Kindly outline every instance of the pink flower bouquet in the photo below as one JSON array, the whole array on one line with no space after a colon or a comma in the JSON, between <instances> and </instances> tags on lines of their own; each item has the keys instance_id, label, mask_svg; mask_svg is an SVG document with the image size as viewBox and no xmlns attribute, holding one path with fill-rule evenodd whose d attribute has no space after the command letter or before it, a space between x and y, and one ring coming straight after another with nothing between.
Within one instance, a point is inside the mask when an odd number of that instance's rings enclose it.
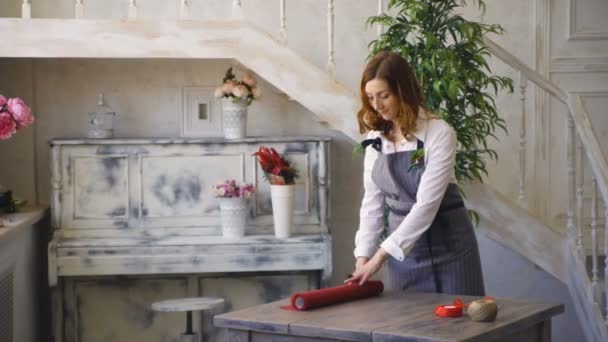
<instances>
[{"instance_id":1,"label":"pink flower bouquet","mask_svg":"<svg viewBox=\"0 0 608 342\"><path fill-rule=\"evenodd\" d=\"M32 115L31 110L24 102L21 98L10 98L7 100L4 96L0 95L0 140L5 140L11 138L18 130L27 126L34 122L34 118Z\"/></svg>"},{"instance_id":2,"label":"pink flower bouquet","mask_svg":"<svg viewBox=\"0 0 608 342\"><path fill-rule=\"evenodd\" d=\"M218 198L250 198L255 191L255 187L251 184L244 184L240 185L233 179L231 180L226 180L217 184L213 188L214 196Z\"/></svg>"},{"instance_id":3,"label":"pink flower bouquet","mask_svg":"<svg viewBox=\"0 0 608 342\"><path fill-rule=\"evenodd\" d=\"M253 100L258 99L263 95L260 89L257 85L257 82L251 74L247 74L240 80L238 80L230 67L227 71L223 80L223 85L217 88L214 93L216 98L231 98L235 101L242 99L246 100L249 106Z\"/></svg>"}]
</instances>

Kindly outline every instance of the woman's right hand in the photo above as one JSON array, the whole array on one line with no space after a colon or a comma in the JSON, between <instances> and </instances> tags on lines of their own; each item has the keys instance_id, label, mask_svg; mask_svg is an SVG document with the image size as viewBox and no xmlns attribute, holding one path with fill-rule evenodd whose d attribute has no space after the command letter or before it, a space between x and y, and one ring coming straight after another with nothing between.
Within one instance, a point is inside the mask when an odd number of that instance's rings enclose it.
<instances>
[{"instance_id":1,"label":"woman's right hand","mask_svg":"<svg viewBox=\"0 0 608 342\"><path fill-rule=\"evenodd\" d=\"M356 261L355 268L355 270L357 270L364 265L369 261L369 258L367 257L358 257Z\"/></svg>"}]
</instances>

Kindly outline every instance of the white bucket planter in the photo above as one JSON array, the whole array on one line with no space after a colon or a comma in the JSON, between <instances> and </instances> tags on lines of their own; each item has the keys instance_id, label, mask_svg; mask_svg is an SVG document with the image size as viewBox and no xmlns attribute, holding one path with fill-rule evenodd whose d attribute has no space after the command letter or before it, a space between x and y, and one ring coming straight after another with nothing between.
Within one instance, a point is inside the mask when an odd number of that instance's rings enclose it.
<instances>
[{"instance_id":1,"label":"white bucket planter","mask_svg":"<svg viewBox=\"0 0 608 342\"><path fill-rule=\"evenodd\" d=\"M222 121L224 136L227 139L240 139L246 137L246 127L248 106L246 100L240 99L235 102L234 103L232 98L221 98L222 108Z\"/></svg>"},{"instance_id":2,"label":"white bucket planter","mask_svg":"<svg viewBox=\"0 0 608 342\"><path fill-rule=\"evenodd\" d=\"M272 206L273 210L273 216L275 237L280 238L287 238L291 236L292 231L293 219L294 201L295 185L270 185Z\"/></svg>"},{"instance_id":3,"label":"white bucket planter","mask_svg":"<svg viewBox=\"0 0 608 342\"><path fill-rule=\"evenodd\" d=\"M248 199L244 198L220 198L221 225L222 229L222 237L231 239L244 237L247 223L247 218L249 211Z\"/></svg>"}]
</instances>

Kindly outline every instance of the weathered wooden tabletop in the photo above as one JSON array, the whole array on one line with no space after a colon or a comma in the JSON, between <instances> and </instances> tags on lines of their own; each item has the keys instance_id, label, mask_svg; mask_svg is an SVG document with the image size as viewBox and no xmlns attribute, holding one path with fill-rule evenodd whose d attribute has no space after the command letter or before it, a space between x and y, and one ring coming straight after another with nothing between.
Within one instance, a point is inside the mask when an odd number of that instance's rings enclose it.
<instances>
[{"instance_id":1,"label":"weathered wooden tabletop","mask_svg":"<svg viewBox=\"0 0 608 342\"><path fill-rule=\"evenodd\" d=\"M550 318L565 311L562 304L535 303L517 300L503 299L496 299L499 309L495 322L474 322L466 316L455 318L441 318L434 315L434 308L441 304L450 304L457 296L467 303L480 297L459 296L429 293L397 292L387 292L380 296L303 312L281 310L280 306L288 305L287 299L219 315L214 318L214 324L219 327L275 334L321 338L349 341L486 341L515 334L545 322L544 329L548 329ZM542 336L541 340L550 339Z\"/></svg>"}]
</instances>

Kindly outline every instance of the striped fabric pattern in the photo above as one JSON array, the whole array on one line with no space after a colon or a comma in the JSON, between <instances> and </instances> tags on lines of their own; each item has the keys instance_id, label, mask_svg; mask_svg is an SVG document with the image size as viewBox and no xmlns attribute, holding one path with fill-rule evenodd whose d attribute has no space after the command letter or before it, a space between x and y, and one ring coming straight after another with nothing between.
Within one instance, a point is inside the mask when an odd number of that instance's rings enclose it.
<instances>
[{"instance_id":1,"label":"striped fabric pattern","mask_svg":"<svg viewBox=\"0 0 608 342\"><path fill-rule=\"evenodd\" d=\"M442 201L440 209L431 226L416 242L403 261L390 257L388 263L389 289L423 292L437 292L451 294L485 296L481 264L477 242L469 215L462 203L462 198L455 184L450 184ZM373 169L372 178L387 200L385 204L389 207L388 224L388 234L392 233L399 225L407 214L407 210L416 199L416 195L424 167L408 171L412 150L386 154L379 154Z\"/></svg>"}]
</instances>

